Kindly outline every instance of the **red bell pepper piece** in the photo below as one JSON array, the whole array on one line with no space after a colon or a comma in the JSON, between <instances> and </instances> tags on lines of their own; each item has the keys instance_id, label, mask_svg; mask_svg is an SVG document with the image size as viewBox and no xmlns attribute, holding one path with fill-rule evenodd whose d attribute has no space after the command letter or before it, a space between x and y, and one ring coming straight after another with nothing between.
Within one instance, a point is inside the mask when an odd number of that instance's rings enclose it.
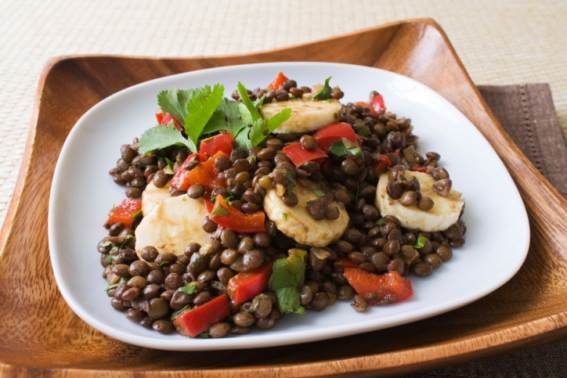
<instances>
[{"instance_id":1,"label":"red bell pepper piece","mask_svg":"<svg viewBox=\"0 0 567 378\"><path fill-rule=\"evenodd\" d=\"M222 133L203 140L200 142L199 155L200 160L204 161L208 158L215 155L217 152L221 151L227 155L227 156L231 154L233 147L233 136L229 133Z\"/></svg>"},{"instance_id":2,"label":"red bell pepper piece","mask_svg":"<svg viewBox=\"0 0 567 378\"><path fill-rule=\"evenodd\" d=\"M379 92L373 91L371 95L370 102L369 106L371 111L376 114L378 114L382 113L386 110L385 103L383 97Z\"/></svg>"},{"instance_id":3,"label":"red bell pepper piece","mask_svg":"<svg viewBox=\"0 0 567 378\"><path fill-rule=\"evenodd\" d=\"M205 200L206 206L209 213L209 218L214 222L221 226L221 227L242 233L255 233L265 231L265 214L262 210L251 214L246 214L228 204L222 195L217 195L214 204L207 198ZM224 214L222 215L215 215L215 212ZM220 206L220 208L215 209L216 206Z\"/></svg>"},{"instance_id":4,"label":"red bell pepper piece","mask_svg":"<svg viewBox=\"0 0 567 378\"><path fill-rule=\"evenodd\" d=\"M114 207L110 212L107 220L105 225L110 226L116 223L121 223L127 228L131 227L136 217L141 211L141 199L135 199L125 198L119 205Z\"/></svg>"},{"instance_id":5,"label":"red bell pepper piece","mask_svg":"<svg viewBox=\"0 0 567 378\"><path fill-rule=\"evenodd\" d=\"M156 119L159 125L166 125L170 122L174 120L170 113L163 112L159 112L155 114Z\"/></svg>"},{"instance_id":6,"label":"red bell pepper piece","mask_svg":"<svg viewBox=\"0 0 567 378\"><path fill-rule=\"evenodd\" d=\"M323 159L328 157L327 153L319 148L317 148L314 150L307 150L302 147L301 143L297 142L285 146L282 150L289 159L297 166L309 161L318 160Z\"/></svg>"},{"instance_id":7,"label":"red bell pepper piece","mask_svg":"<svg viewBox=\"0 0 567 378\"><path fill-rule=\"evenodd\" d=\"M343 138L355 143L358 141L357 136L352 126L347 123L341 122L337 123L331 124L320 129L314 134L315 139L319 147L324 150L327 151L331 145L338 141L342 140Z\"/></svg>"},{"instance_id":8,"label":"red bell pepper piece","mask_svg":"<svg viewBox=\"0 0 567 378\"><path fill-rule=\"evenodd\" d=\"M272 90L276 90L281 88L283 85L288 79L283 72L278 72L278 73L273 81L268 85L268 89Z\"/></svg>"},{"instance_id":9,"label":"red bell pepper piece","mask_svg":"<svg viewBox=\"0 0 567 378\"><path fill-rule=\"evenodd\" d=\"M167 125L171 122L173 121L175 126L179 131L183 131L183 128L180 122L177 120L170 114L166 112L159 112L155 114L156 119L159 125Z\"/></svg>"},{"instance_id":10,"label":"red bell pepper piece","mask_svg":"<svg viewBox=\"0 0 567 378\"><path fill-rule=\"evenodd\" d=\"M411 169L414 171L421 172L425 172L423 173L427 172L427 167L423 166L415 166Z\"/></svg>"},{"instance_id":11,"label":"red bell pepper piece","mask_svg":"<svg viewBox=\"0 0 567 378\"><path fill-rule=\"evenodd\" d=\"M237 305L245 302L251 299L265 290L271 275L272 269L272 264L268 263L261 267L249 272L243 272L239 273L230 279L227 286L227 292L233 303Z\"/></svg>"},{"instance_id":12,"label":"red bell pepper piece","mask_svg":"<svg viewBox=\"0 0 567 378\"><path fill-rule=\"evenodd\" d=\"M377 161L376 171L375 171L377 175L384 173L387 169L393 165L392 161L389 156L381 154L377 157L378 163Z\"/></svg>"},{"instance_id":13,"label":"red bell pepper piece","mask_svg":"<svg viewBox=\"0 0 567 378\"><path fill-rule=\"evenodd\" d=\"M170 182L169 186L181 191L187 191L191 185L198 184L202 185L207 189L213 188L219 185L217 181L215 165L215 161L217 157L226 155L221 150L214 155L190 170L185 169L190 164L192 160L198 158L197 154L190 154L179 168Z\"/></svg>"},{"instance_id":14,"label":"red bell pepper piece","mask_svg":"<svg viewBox=\"0 0 567 378\"><path fill-rule=\"evenodd\" d=\"M230 313L230 307L228 297L224 294L222 294L205 303L190 310L188 310L179 315L174 321L174 325L181 334L194 337L208 330L210 326L228 317Z\"/></svg>"},{"instance_id":15,"label":"red bell pepper piece","mask_svg":"<svg viewBox=\"0 0 567 378\"><path fill-rule=\"evenodd\" d=\"M395 271L380 275L370 273L361 269L352 267L346 267L343 274L348 282L358 294L367 297L370 295L374 295L376 299L372 303L379 304L386 304L400 302L408 299L413 295L413 291L411 281L402 277L399 273Z\"/></svg>"}]
</instances>

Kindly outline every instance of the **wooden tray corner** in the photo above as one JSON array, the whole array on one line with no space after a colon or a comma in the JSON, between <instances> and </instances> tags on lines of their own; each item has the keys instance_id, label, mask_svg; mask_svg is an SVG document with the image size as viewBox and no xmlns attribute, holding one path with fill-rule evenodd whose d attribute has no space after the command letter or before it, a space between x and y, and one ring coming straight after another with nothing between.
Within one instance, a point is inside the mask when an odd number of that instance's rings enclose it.
<instances>
[{"instance_id":1,"label":"wooden tray corner","mask_svg":"<svg viewBox=\"0 0 567 378\"><path fill-rule=\"evenodd\" d=\"M0 345L0 373L14 375L50 374L91 376L113 372L133 376L176 376L180 375L221 376L310 376L404 372L451 361L458 361L565 334L567 327L567 202L534 167L506 134L480 96L441 27L432 19L416 19L392 23L333 38L272 51L232 56L185 58L130 57L118 56L71 56L52 59L42 75L37 93L36 108L18 181L0 237L0 329L3 341ZM399 327L366 334L302 345L224 353L206 352L162 352L125 345L102 335L88 326L72 313L59 294L51 271L47 241L48 198L53 170L64 140L78 118L96 102L123 88L158 77L203 68L244 63L294 60L344 62L379 67L404 74L430 86L454 104L472 121L491 143L512 173L528 209L531 223L532 243L526 263L513 279L494 293L468 306L437 317Z\"/></svg>"}]
</instances>

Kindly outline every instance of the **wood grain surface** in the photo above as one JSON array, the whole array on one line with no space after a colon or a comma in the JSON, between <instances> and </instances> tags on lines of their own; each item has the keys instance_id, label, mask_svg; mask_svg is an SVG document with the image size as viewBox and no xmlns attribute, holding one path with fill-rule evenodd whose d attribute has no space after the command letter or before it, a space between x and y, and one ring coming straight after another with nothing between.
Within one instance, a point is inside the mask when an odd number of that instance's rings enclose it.
<instances>
[{"instance_id":1,"label":"wood grain surface","mask_svg":"<svg viewBox=\"0 0 567 378\"><path fill-rule=\"evenodd\" d=\"M38 88L36 110L16 191L3 227L0 242L0 336L0 374L10 376L42 375L49 376L104 376L116 373L138 377L169 376L310 376L404 372L452 361L460 361L563 335L567 327L567 202L533 166L503 130L481 98L441 28L432 20L421 19L394 23L331 39L279 50L248 55L207 58L143 58L108 56L79 56L54 59L45 69ZM440 316L400 327L354 336L308 344L263 349L216 352L164 352L130 346L104 336L88 326L72 313L59 294L52 274L47 243L48 198L53 170L64 140L78 118L98 101L123 88L158 77L203 68L241 63L301 60L344 62L379 67L407 75L430 86L459 108L487 138L504 161L518 185L530 215L532 239L527 261L517 275L500 289L473 304ZM85 246L85 252L94 251L95 246Z\"/></svg>"}]
</instances>

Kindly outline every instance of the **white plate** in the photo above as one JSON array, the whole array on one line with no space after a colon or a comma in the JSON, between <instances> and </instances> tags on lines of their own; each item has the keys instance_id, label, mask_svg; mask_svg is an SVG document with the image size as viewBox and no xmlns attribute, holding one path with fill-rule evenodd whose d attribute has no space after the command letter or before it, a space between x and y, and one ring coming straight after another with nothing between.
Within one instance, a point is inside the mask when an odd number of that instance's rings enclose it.
<instances>
[{"instance_id":1,"label":"white plate","mask_svg":"<svg viewBox=\"0 0 567 378\"><path fill-rule=\"evenodd\" d=\"M49 245L56 281L65 300L78 316L102 333L128 343L146 347L170 350L202 350L256 348L314 341L376 330L411 322L446 312L481 298L501 286L517 272L526 257L529 244L529 228L527 215L517 188L503 164L489 144L468 119L446 100L427 87L409 78L380 69L344 64L295 62L245 65L210 69L171 76L143 83L121 91L100 102L81 117L65 142L54 174L49 207ZM102 225L110 208L124 197L124 189L115 184L107 173L119 156L120 145L128 142L153 125L157 93L162 89L194 87L221 82L229 95L240 79L249 88L265 86L280 69L300 83L318 83L328 76L333 76L332 84L341 86L346 95L344 101L366 100L370 90L377 89L384 95L388 108L395 113L412 119L422 152L435 150L441 154L443 164L450 172L455 188L463 193L466 203L464 219L468 227L465 246L455 250L453 259L426 279L413 279L415 295L411 300L397 305L375 307L363 315L354 311L348 302L340 302L322 312L287 316L272 330L222 339L194 339L176 335L163 335L146 329L128 320L123 313L113 310L107 297L96 245L106 233Z\"/></svg>"}]
</instances>

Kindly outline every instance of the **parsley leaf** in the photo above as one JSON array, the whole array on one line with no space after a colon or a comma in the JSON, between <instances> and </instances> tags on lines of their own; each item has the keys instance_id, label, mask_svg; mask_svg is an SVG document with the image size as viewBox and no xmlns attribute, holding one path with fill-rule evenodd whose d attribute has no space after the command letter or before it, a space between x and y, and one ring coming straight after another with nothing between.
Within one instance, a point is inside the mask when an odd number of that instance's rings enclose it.
<instances>
[{"instance_id":1,"label":"parsley leaf","mask_svg":"<svg viewBox=\"0 0 567 378\"><path fill-rule=\"evenodd\" d=\"M299 298L299 289L303 284L305 277L305 270L306 268L305 259L307 252L301 249L289 249L289 257L277 259L273 264L273 268L269 283L269 286L276 294L280 311L284 313L289 312L299 313L300 314L304 312L304 308L301 306Z\"/></svg>"},{"instance_id":2,"label":"parsley leaf","mask_svg":"<svg viewBox=\"0 0 567 378\"><path fill-rule=\"evenodd\" d=\"M327 77L324 82L323 86L313 97L313 99L318 101L322 100L326 100L332 98L331 94L332 90L329 84L331 77Z\"/></svg>"},{"instance_id":3,"label":"parsley leaf","mask_svg":"<svg viewBox=\"0 0 567 378\"><path fill-rule=\"evenodd\" d=\"M184 125L185 131L189 139L192 140L195 145L197 145L200 137L206 125L211 118L213 114L220 105L224 95L224 87L220 84L215 84L212 88L208 86L192 90L192 94L189 98L186 105L186 115L184 119Z\"/></svg>"},{"instance_id":4,"label":"parsley leaf","mask_svg":"<svg viewBox=\"0 0 567 378\"><path fill-rule=\"evenodd\" d=\"M319 188L315 188L313 191L313 195L314 194L318 197L323 197L325 196L325 192Z\"/></svg>"},{"instance_id":5,"label":"parsley leaf","mask_svg":"<svg viewBox=\"0 0 567 378\"><path fill-rule=\"evenodd\" d=\"M156 126L145 131L140 138L139 145L139 151L141 154L175 145L181 145L185 146L192 151L196 151L197 149L194 143L185 139L172 123L165 126Z\"/></svg>"},{"instance_id":6,"label":"parsley leaf","mask_svg":"<svg viewBox=\"0 0 567 378\"><path fill-rule=\"evenodd\" d=\"M361 155L362 151L358 145L354 144L350 145L350 144L345 142L345 139L340 141L336 142L330 147L329 151L334 155L338 157L344 157L348 155L357 156Z\"/></svg>"}]
</instances>

